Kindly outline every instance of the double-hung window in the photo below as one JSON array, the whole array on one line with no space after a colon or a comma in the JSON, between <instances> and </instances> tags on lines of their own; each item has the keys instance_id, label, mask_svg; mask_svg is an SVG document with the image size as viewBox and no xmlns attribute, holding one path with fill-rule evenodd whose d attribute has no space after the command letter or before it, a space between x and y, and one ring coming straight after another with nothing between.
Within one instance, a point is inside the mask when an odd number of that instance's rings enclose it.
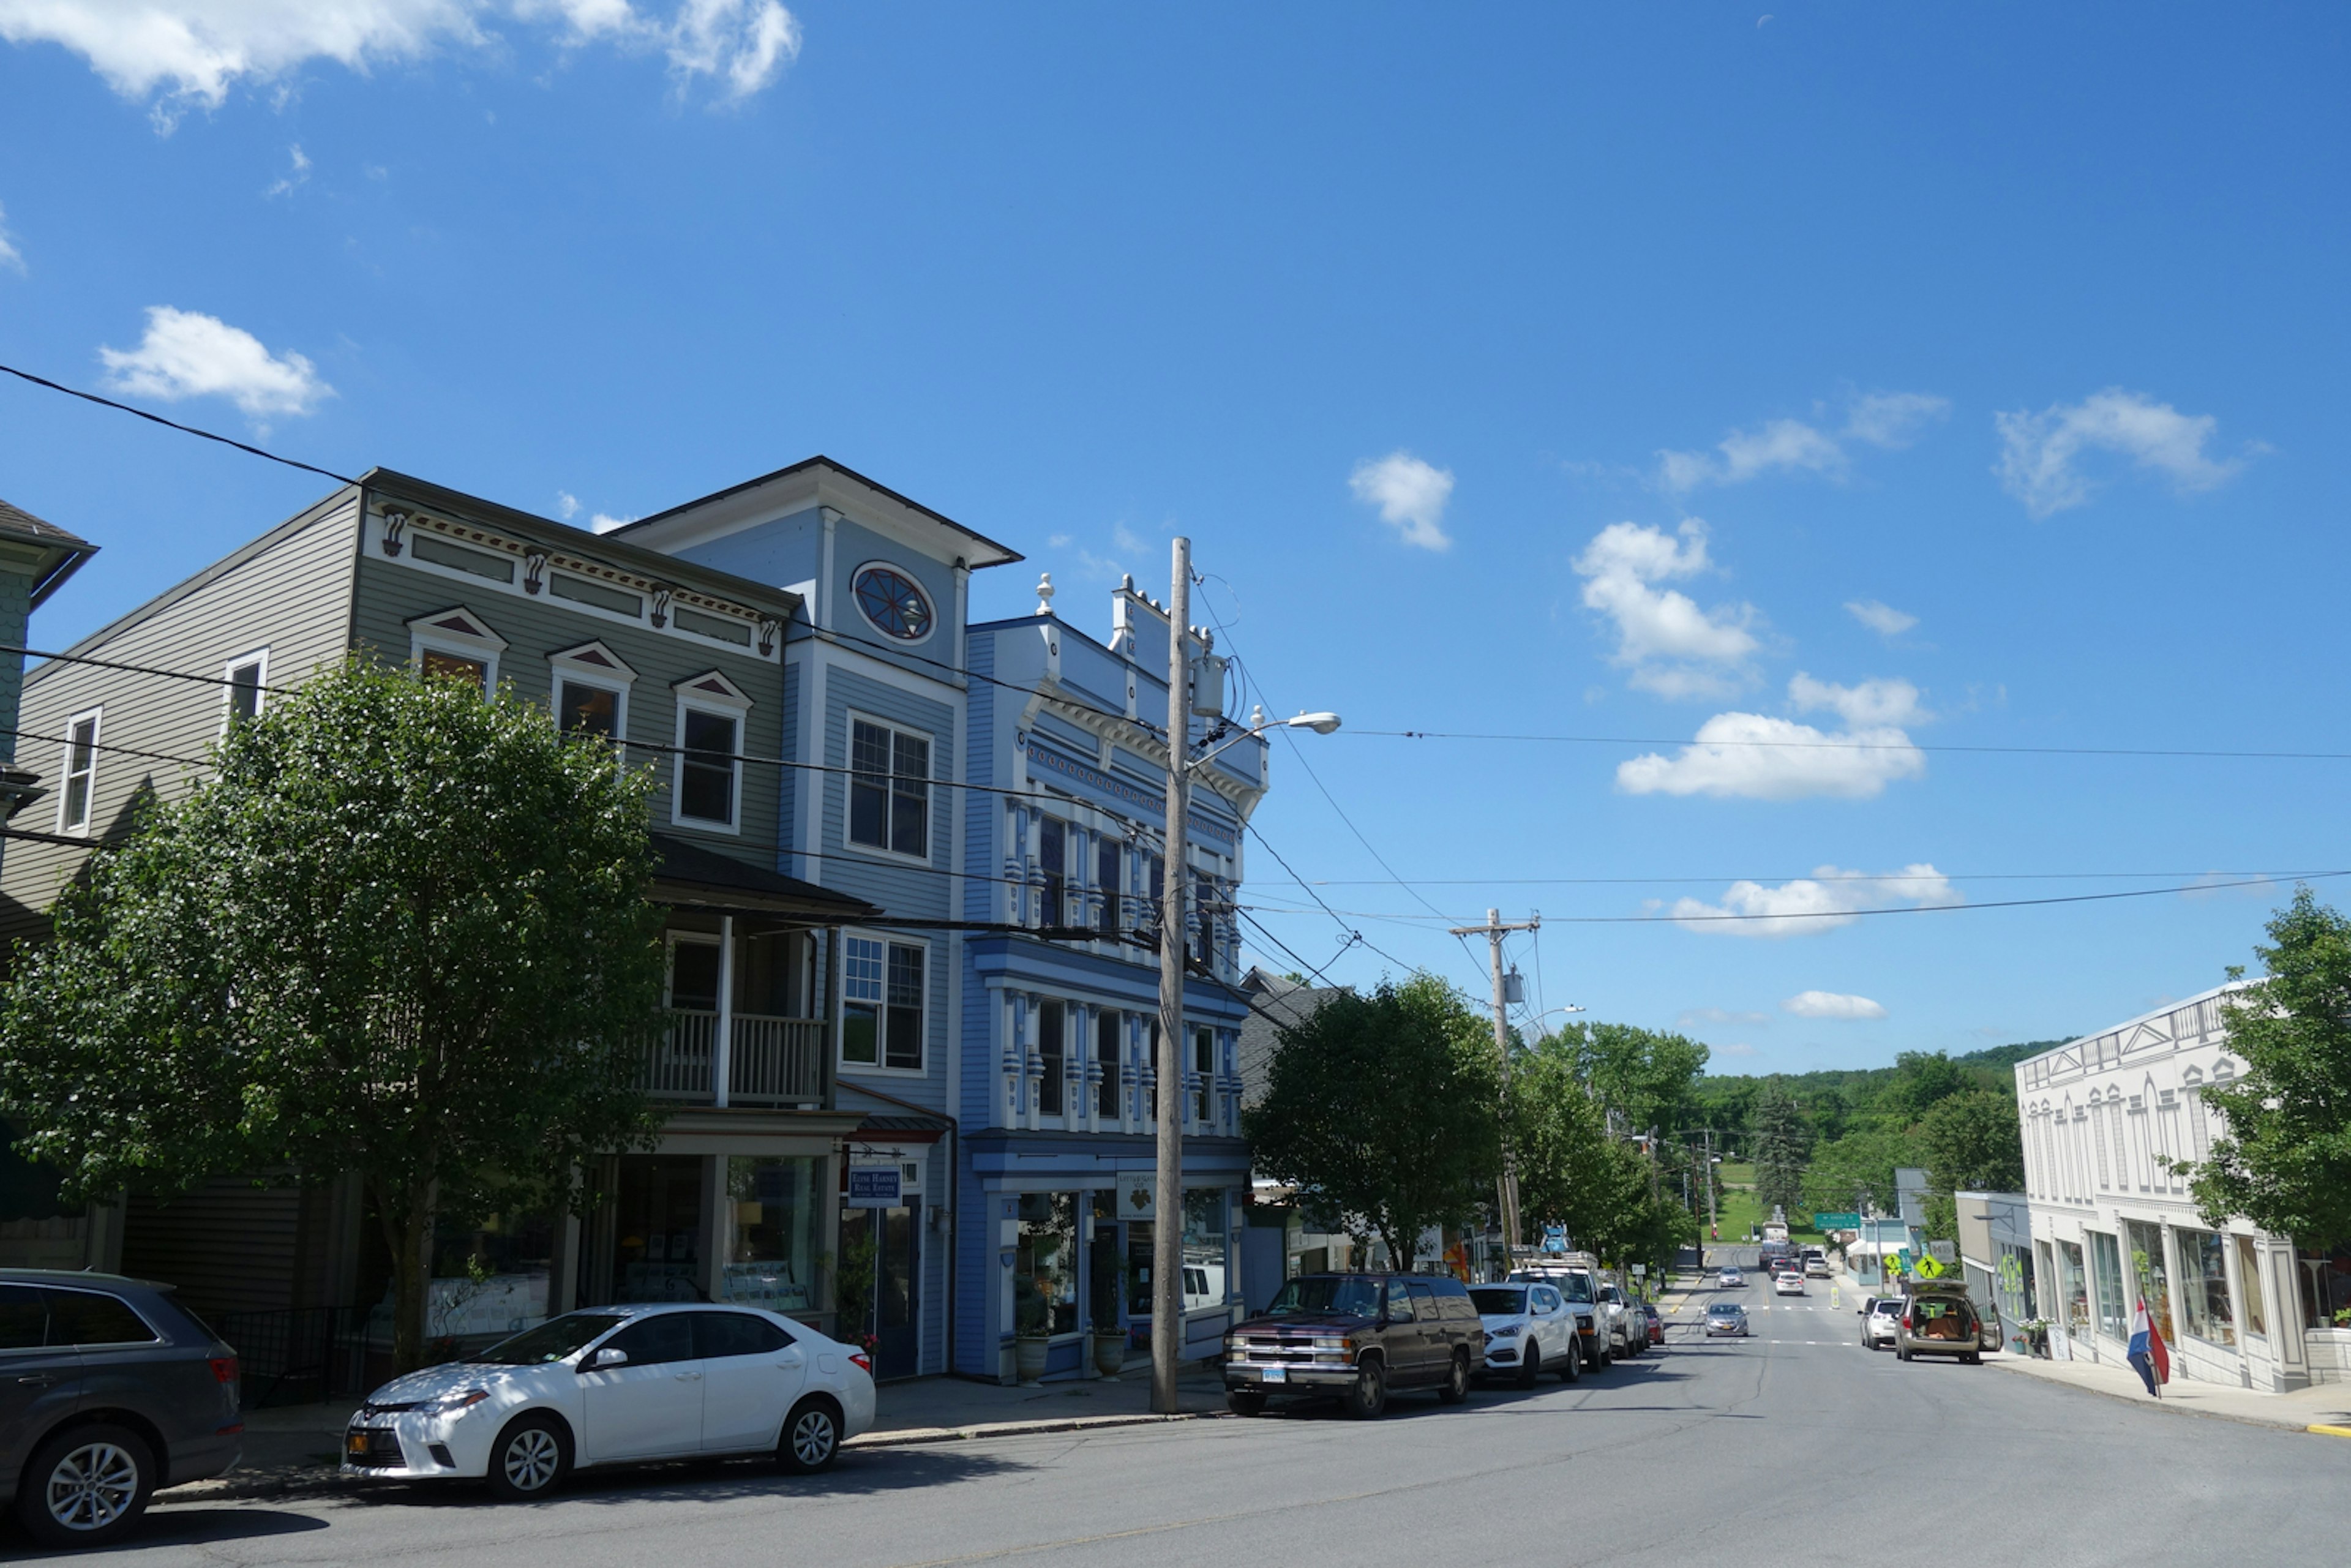
<instances>
[{"instance_id":1,"label":"double-hung window","mask_svg":"<svg viewBox=\"0 0 2351 1568\"><path fill-rule=\"evenodd\" d=\"M919 1072L924 1067L925 946L848 935L844 937L841 1055L844 1064Z\"/></svg>"},{"instance_id":2,"label":"double-hung window","mask_svg":"<svg viewBox=\"0 0 2351 1568\"><path fill-rule=\"evenodd\" d=\"M1203 1124L1210 1121L1213 1075L1215 1065L1215 1045L1213 1032L1206 1028L1195 1031L1195 1070L1197 1081L1195 1090L1195 1121Z\"/></svg>"},{"instance_id":3,"label":"double-hung window","mask_svg":"<svg viewBox=\"0 0 2351 1568\"><path fill-rule=\"evenodd\" d=\"M92 709L68 719L63 769L64 785L60 797L59 831L70 832L87 831L90 825L94 799L95 771L102 709Z\"/></svg>"},{"instance_id":4,"label":"double-hung window","mask_svg":"<svg viewBox=\"0 0 2351 1568\"><path fill-rule=\"evenodd\" d=\"M853 717L851 724L851 775L848 837L852 843L927 861L931 767L929 737L871 720Z\"/></svg>"},{"instance_id":5,"label":"double-hung window","mask_svg":"<svg viewBox=\"0 0 2351 1568\"><path fill-rule=\"evenodd\" d=\"M1194 872L1192 884L1196 908L1196 956L1203 967L1213 968L1215 956L1214 883L1205 873Z\"/></svg>"},{"instance_id":6,"label":"double-hung window","mask_svg":"<svg viewBox=\"0 0 2351 1568\"><path fill-rule=\"evenodd\" d=\"M681 820L712 827L735 827L738 767L737 760L740 720L737 715L685 707L681 713L680 754L676 814Z\"/></svg>"},{"instance_id":7,"label":"double-hung window","mask_svg":"<svg viewBox=\"0 0 2351 1568\"><path fill-rule=\"evenodd\" d=\"M1098 929L1106 936L1115 936L1120 932L1123 910L1121 875L1123 869L1122 845L1118 840L1106 833L1098 836L1096 843L1096 880L1102 900L1098 918Z\"/></svg>"},{"instance_id":8,"label":"double-hung window","mask_svg":"<svg viewBox=\"0 0 2351 1568\"><path fill-rule=\"evenodd\" d=\"M1040 926L1056 926L1064 924L1068 896L1068 829L1061 820L1047 815L1040 821L1039 862L1043 883L1040 918Z\"/></svg>"},{"instance_id":9,"label":"double-hung window","mask_svg":"<svg viewBox=\"0 0 2351 1568\"><path fill-rule=\"evenodd\" d=\"M225 724L235 724L257 717L262 705L262 695L266 680L267 651L263 649L232 661L225 670Z\"/></svg>"},{"instance_id":10,"label":"double-hung window","mask_svg":"<svg viewBox=\"0 0 2351 1568\"><path fill-rule=\"evenodd\" d=\"M1039 1107L1041 1115L1063 1114L1066 1053L1067 1007L1058 1000L1047 1000L1040 1009L1040 1054L1041 1061Z\"/></svg>"},{"instance_id":11,"label":"double-hung window","mask_svg":"<svg viewBox=\"0 0 2351 1568\"><path fill-rule=\"evenodd\" d=\"M1095 1054L1100 1071L1097 1092L1097 1114L1107 1121L1119 1119L1122 1112L1120 1061L1122 1051L1122 1015L1103 1009L1095 1014Z\"/></svg>"}]
</instances>

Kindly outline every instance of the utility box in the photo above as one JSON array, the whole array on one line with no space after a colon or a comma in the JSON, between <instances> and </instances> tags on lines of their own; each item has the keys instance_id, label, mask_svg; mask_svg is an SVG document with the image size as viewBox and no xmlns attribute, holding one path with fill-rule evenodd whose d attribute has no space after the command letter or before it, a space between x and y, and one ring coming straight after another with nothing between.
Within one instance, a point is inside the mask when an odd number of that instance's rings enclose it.
<instances>
[{"instance_id":1,"label":"utility box","mask_svg":"<svg viewBox=\"0 0 2351 1568\"><path fill-rule=\"evenodd\" d=\"M1225 713L1225 683L1227 660L1219 656L1205 653L1192 663L1192 688L1190 711L1195 716L1219 717Z\"/></svg>"}]
</instances>

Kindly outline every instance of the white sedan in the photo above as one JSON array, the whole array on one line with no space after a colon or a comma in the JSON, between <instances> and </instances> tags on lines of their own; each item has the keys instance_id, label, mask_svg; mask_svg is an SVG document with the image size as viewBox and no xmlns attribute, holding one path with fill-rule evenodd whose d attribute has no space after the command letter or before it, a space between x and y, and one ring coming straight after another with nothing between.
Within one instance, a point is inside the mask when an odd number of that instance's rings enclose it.
<instances>
[{"instance_id":1,"label":"white sedan","mask_svg":"<svg viewBox=\"0 0 2351 1568\"><path fill-rule=\"evenodd\" d=\"M1775 1292L1783 1295L1791 1294L1802 1295L1807 1294L1802 1274L1792 1271L1784 1271L1775 1276L1773 1283Z\"/></svg>"},{"instance_id":2,"label":"white sedan","mask_svg":"<svg viewBox=\"0 0 2351 1568\"><path fill-rule=\"evenodd\" d=\"M511 1500L545 1497L576 1467L707 1457L772 1454L786 1470L807 1472L829 1467L842 1442L871 1427L876 1404L868 1355L760 1309L663 1304L596 1308L563 1314L462 1360L413 1372L378 1388L354 1413L347 1428L342 1469L346 1475L401 1479L486 1479L494 1495Z\"/></svg>"}]
</instances>

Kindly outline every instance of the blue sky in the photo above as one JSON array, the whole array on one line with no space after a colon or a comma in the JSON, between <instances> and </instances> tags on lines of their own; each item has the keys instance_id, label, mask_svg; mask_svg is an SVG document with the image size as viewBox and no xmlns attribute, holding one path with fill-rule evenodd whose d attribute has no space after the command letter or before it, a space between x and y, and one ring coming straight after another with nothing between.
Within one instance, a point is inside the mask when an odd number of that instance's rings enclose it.
<instances>
[{"instance_id":1,"label":"blue sky","mask_svg":"<svg viewBox=\"0 0 2351 1568\"><path fill-rule=\"evenodd\" d=\"M1101 632L1120 570L1164 591L1170 533L1192 537L1209 605L1271 709L1337 708L1348 729L1276 747L1277 784L1258 825L1341 917L1316 911L1268 855L1251 862L1255 914L1300 955L1361 983L1399 960L1481 980L1437 917L1544 912L1541 942L1512 945L1544 1005L1695 1032L1730 1071L1797 1070L2086 1030L2219 982L2284 889L1800 922L1570 924L1572 918L1973 904L2351 866L2338 822L2349 763L1969 754L1934 746L2351 750L2344 685L2346 22L2324 7L1725 6L959 8L731 0L151 1L176 28L133 28L115 0L0 0L0 357L349 473L375 462L579 522L643 514L820 450L1025 550L1032 565L981 576L977 613L1020 613L1049 569L1065 614ZM106 547L36 625L62 644L298 507L324 484L14 383L0 387L0 494ZM1374 730L1625 737L1608 744L1388 738ZM1858 738L1876 749L1685 746L1707 739Z\"/></svg>"}]
</instances>

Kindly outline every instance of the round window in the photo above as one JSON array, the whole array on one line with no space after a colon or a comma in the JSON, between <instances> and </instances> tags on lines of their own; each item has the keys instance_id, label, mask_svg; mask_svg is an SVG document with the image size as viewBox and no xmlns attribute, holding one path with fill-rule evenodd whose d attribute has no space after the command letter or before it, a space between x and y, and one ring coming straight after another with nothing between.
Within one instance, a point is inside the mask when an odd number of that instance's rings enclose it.
<instances>
[{"instance_id":1,"label":"round window","mask_svg":"<svg viewBox=\"0 0 2351 1568\"><path fill-rule=\"evenodd\" d=\"M933 627L933 611L922 590L909 578L895 570L881 565L862 570L854 579L853 591L861 611L875 626L892 637L912 642L925 638Z\"/></svg>"}]
</instances>

